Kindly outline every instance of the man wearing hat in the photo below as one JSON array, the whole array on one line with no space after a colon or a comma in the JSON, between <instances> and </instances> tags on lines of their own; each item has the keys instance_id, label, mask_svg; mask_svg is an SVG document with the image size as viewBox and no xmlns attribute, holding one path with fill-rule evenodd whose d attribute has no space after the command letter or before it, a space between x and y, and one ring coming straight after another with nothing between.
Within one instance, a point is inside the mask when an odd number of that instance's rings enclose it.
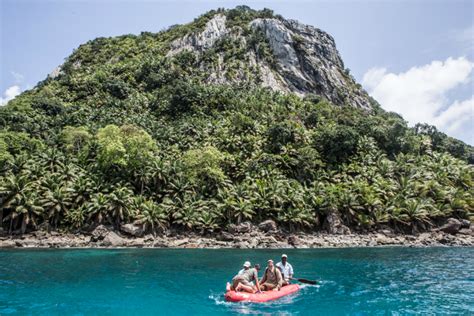
<instances>
[{"instance_id":1,"label":"man wearing hat","mask_svg":"<svg viewBox=\"0 0 474 316\"><path fill-rule=\"evenodd\" d=\"M268 262L267 268L265 270L262 280L260 280L260 282L262 290L267 290L267 291L275 289L280 290L281 287L283 283L283 278L281 273L279 269L274 266L273 260L269 259Z\"/></svg>"},{"instance_id":2,"label":"man wearing hat","mask_svg":"<svg viewBox=\"0 0 474 316\"><path fill-rule=\"evenodd\" d=\"M237 291L243 291L251 293L255 293L256 291L260 291L260 286L258 278L258 271L260 266L256 264L255 268L251 268L251 264L248 260L243 264L243 268L238 273L232 280L232 287L229 283L227 286L227 290L231 289ZM255 287L252 282L252 281L255 281Z\"/></svg>"},{"instance_id":3,"label":"man wearing hat","mask_svg":"<svg viewBox=\"0 0 474 316\"><path fill-rule=\"evenodd\" d=\"M293 275L293 268L291 264L287 262L287 256L286 254L282 254L281 261L276 264L276 267L279 268L283 276L283 285L287 285L290 284L290 280L292 279Z\"/></svg>"}]
</instances>

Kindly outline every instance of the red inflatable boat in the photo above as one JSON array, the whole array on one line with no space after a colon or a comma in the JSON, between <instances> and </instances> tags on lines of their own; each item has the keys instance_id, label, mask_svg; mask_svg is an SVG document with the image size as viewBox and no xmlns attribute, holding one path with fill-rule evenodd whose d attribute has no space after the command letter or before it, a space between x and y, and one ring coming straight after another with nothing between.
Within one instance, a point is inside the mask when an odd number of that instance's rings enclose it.
<instances>
[{"instance_id":1,"label":"red inflatable boat","mask_svg":"<svg viewBox=\"0 0 474 316\"><path fill-rule=\"evenodd\" d=\"M235 302L264 302L277 299L290 294L297 292L301 287L297 284L289 284L291 285L283 286L279 291L277 290L267 291L253 294L245 292L227 291L225 295L226 301Z\"/></svg>"}]
</instances>

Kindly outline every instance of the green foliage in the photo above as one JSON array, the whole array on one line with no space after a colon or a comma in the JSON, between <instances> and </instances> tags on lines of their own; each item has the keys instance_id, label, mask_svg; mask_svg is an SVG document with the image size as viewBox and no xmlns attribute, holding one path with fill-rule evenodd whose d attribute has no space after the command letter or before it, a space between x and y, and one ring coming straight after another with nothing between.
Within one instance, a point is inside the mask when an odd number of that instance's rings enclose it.
<instances>
[{"instance_id":1,"label":"green foliage","mask_svg":"<svg viewBox=\"0 0 474 316\"><path fill-rule=\"evenodd\" d=\"M233 9L227 10L226 14L228 21L228 27L233 27L237 26L244 27L252 20L258 18L273 18L274 16L273 11L269 9L265 8L263 10L259 11L254 10L249 7L244 5L240 5Z\"/></svg>"},{"instance_id":2,"label":"green foliage","mask_svg":"<svg viewBox=\"0 0 474 316\"><path fill-rule=\"evenodd\" d=\"M280 18L268 10L256 11L244 6L233 9L208 12L189 24L171 27L163 32L95 39L80 46L65 62L58 77L45 80L0 108L0 222L4 229L13 233L36 229L42 222L53 228L77 230L102 223L117 226L126 222L141 225L147 232L158 233L168 228L214 232L231 224L249 220L256 223L271 218L286 230L321 229L328 214L338 212L344 224L356 230L370 230L385 224L406 231L427 229L441 219L451 216L467 218L474 213L473 180L474 151L472 147L447 136L428 125L418 125L411 129L398 114L386 112L375 105L371 113L350 107L335 107L319 95L300 96L279 93L260 87L259 75L248 59L248 52L253 51L258 60L273 66L273 54L263 32L253 31L247 26L254 18ZM183 51L167 55L173 40L201 30L216 13L225 14L231 32L204 52ZM225 75L233 84L210 84L218 81L209 74ZM295 46L301 45L301 38L294 37ZM245 41L234 34L245 36Z\"/></svg>"},{"instance_id":3,"label":"green foliage","mask_svg":"<svg viewBox=\"0 0 474 316\"><path fill-rule=\"evenodd\" d=\"M344 162L355 153L359 135L355 129L349 126L331 124L324 127L315 135L315 145L329 163L339 163Z\"/></svg>"},{"instance_id":4,"label":"green foliage","mask_svg":"<svg viewBox=\"0 0 474 316\"><path fill-rule=\"evenodd\" d=\"M87 155L90 147L90 143L93 141L93 136L89 132L88 128L84 126L77 127L67 126L62 130L61 136L64 146L67 152L77 155L77 154L84 153Z\"/></svg>"},{"instance_id":5,"label":"green foliage","mask_svg":"<svg viewBox=\"0 0 474 316\"><path fill-rule=\"evenodd\" d=\"M225 157L216 147L208 146L201 149L195 149L186 151L183 155L182 160L185 174L189 181L203 192L214 192L217 188L226 178L221 166L225 158Z\"/></svg>"},{"instance_id":6,"label":"green foliage","mask_svg":"<svg viewBox=\"0 0 474 316\"><path fill-rule=\"evenodd\" d=\"M145 166L153 157L157 149L155 142L147 132L133 125L124 125L120 127L113 125L108 125L97 132L98 151L98 160L101 166L105 170L116 167L126 170L136 170Z\"/></svg>"},{"instance_id":7,"label":"green foliage","mask_svg":"<svg viewBox=\"0 0 474 316\"><path fill-rule=\"evenodd\" d=\"M303 132L301 126L297 123L291 120L285 120L285 121L277 123L269 127L267 132L268 140L267 140L270 151L274 153L280 153L286 145L294 144L301 141Z\"/></svg>"}]
</instances>

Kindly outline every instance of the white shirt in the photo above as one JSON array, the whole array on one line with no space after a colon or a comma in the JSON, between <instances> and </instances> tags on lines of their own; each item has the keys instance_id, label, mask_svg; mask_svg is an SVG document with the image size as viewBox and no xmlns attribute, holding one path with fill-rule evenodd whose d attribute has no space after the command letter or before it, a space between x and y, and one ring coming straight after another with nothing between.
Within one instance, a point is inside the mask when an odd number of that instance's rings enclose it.
<instances>
[{"instance_id":1,"label":"white shirt","mask_svg":"<svg viewBox=\"0 0 474 316\"><path fill-rule=\"evenodd\" d=\"M292 265L287 262L284 266L282 262L278 262L276 265L276 267L280 268L285 279L289 279L290 275L293 275L293 270Z\"/></svg>"}]
</instances>

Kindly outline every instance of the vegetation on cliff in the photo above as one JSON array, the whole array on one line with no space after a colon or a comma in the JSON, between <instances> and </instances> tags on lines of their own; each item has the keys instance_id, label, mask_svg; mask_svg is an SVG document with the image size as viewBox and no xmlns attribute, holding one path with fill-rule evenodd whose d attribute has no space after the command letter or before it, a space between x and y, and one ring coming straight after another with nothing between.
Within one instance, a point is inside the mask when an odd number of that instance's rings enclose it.
<instances>
[{"instance_id":1,"label":"vegetation on cliff","mask_svg":"<svg viewBox=\"0 0 474 316\"><path fill-rule=\"evenodd\" d=\"M386 225L402 230L425 229L447 217L469 218L474 210L473 176L473 148L430 127L422 124L410 129L398 114L385 112L374 102L373 109L369 111L342 104L335 106L319 95L309 94L304 97L261 87L258 78L241 58L249 49L267 62L272 63L272 52L263 35L245 28L252 19L273 17L271 10L255 11L242 7L231 10L211 11L187 25L175 26L166 31L97 39L80 46L65 62L58 75L48 78L0 109L0 220L5 230L23 232L44 223L56 228L83 229L100 223L118 226L123 223L134 223L155 232L168 227L206 232L224 229L230 224L248 220L256 222L272 219L288 230L321 230L329 214L339 217L343 224L353 229L363 231ZM241 47L231 34L200 55L186 50L167 56L172 41L200 30L215 13L226 14L228 25L242 28L249 46ZM244 80L231 84L208 83L210 64L227 63L226 74L243 76Z\"/></svg>"}]
</instances>

